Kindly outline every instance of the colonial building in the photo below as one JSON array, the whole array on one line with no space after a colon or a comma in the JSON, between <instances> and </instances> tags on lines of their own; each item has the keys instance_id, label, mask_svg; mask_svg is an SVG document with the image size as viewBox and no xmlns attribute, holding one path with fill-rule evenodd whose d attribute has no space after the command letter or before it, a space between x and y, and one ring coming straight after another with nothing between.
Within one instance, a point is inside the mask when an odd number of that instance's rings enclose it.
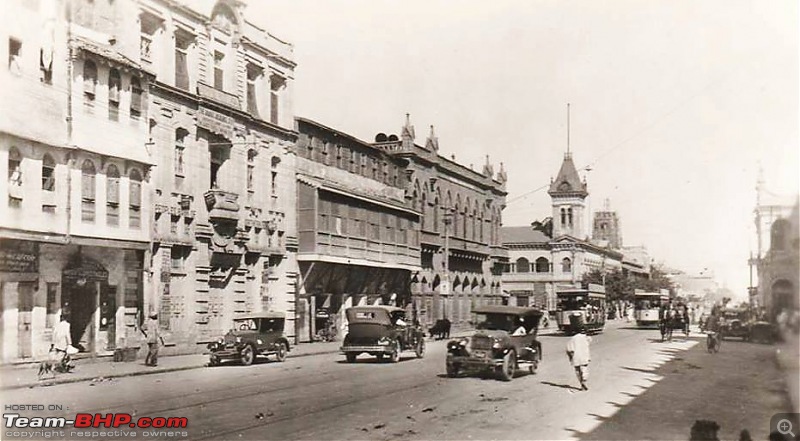
<instances>
[{"instance_id":1,"label":"colonial building","mask_svg":"<svg viewBox=\"0 0 800 441\"><path fill-rule=\"evenodd\" d=\"M147 89L153 75L130 54L127 43L117 37L109 17L134 13L131 3L45 0L37 2L10 1L3 4L6 23L0 32L4 60L9 61L0 71L0 114L0 175L8 178L0 181L0 300L3 362L44 356L49 349L53 327L63 313L71 324L73 344L85 353L101 355L123 348L140 346L137 323L146 307L144 296L149 287L149 277L142 277L148 260L152 210L150 175L151 157L147 149Z\"/></svg>"},{"instance_id":2,"label":"colonial building","mask_svg":"<svg viewBox=\"0 0 800 441\"><path fill-rule=\"evenodd\" d=\"M594 269L606 271L622 268L623 254L619 251L590 241L586 227L586 199L589 194L586 182L581 181L570 153L566 153L556 179L552 181L548 191L552 202L552 236L532 226L502 227L502 243L508 250L510 263L502 277L503 288L510 296L509 303L521 306L533 306L554 310L556 306L556 286L561 285L574 285L582 280L583 274ZM609 231L619 226L610 222L617 217L613 216L600 216L596 222L596 231L603 222L607 223ZM609 238L622 238L619 232Z\"/></svg>"},{"instance_id":3,"label":"colonial building","mask_svg":"<svg viewBox=\"0 0 800 441\"><path fill-rule=\"evenodd\" d=\"M291 338L295 336L295 294L297 277L296 196L293 145L297 138L294 130L291 95L294 67L292 46L247 21L243 2L230 0L181 2L140 0L120 32L136 42L133 58L156 74L150 90L149 143L156 165L153 180L152 257L148 264L153 287L151 305L174 352L204 351L206 343L227 331L235 314L271 310L287 312L286 333Z\"/></svg>"},{"instance_id":4,"label":"colonial building","mask_svg":"<svg viewBox=\"0 0 800 441\"><path fill-rule=\"evenodd\" d=\"M798 289L800 285L798 270L800 266L800 225L798 221L800 206L800 198L796 195L789 197L777 195L768 191L764 184L763 179L759 178L757 189L757 203L754 211L757 237L757 254L750 259L751 269L754 265L757 272L757 286L750 288L750 301L754 306L763 307L770 318L774 319L783 310L791 311L800 309L800 295Z\"/></svg>"},{"instance_id":5,"label":"colonial building","mask_svg":"<svg viewBox=\"0 0 800 441\"><path fill-rule=\"evenodd\" d=\"M507 252L501 243L500 230L506 195L505 185L507 177L502 165L496 175L488 159L480 173L439 155L439 142L432 127L424 145L417 144L414 126L407 117L400 136L381 133L376 136L374 146L407 164L398 181L404 184L404 197L414 211L420 214L419 226L420 268L410 279L413 302L409 306L423 324L433 323L436 319L447 318L458 327L466 325L473 307L484 304L496 304L502 302L501 281L502 268L507 262Z\"/></svg>"},{"instance_id":6,"label":"colonial building","mask_svg":"<svg viewBox=\"0 0 800 441\"><path fill-rule=\"evenodd\" d=\"M420 271L420 214L405 196L408 161L346 134L305 118L295 118L299 137L296 148L296 164L298 197L297 207L300 279L297 303L298 337L300 341L310 341L319 332L335 329L336 334L341 334L345 323L344 309L351 306L377 303L403 305L410 303L409 280Z\"/></svg>"}]
</instances>

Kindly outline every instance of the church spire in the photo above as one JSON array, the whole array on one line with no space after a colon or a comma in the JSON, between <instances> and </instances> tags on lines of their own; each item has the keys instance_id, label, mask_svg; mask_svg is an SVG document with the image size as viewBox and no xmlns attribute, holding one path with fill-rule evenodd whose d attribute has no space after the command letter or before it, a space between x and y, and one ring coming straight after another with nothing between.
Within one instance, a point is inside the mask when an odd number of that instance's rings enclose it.
<instances>
[{"instance_id":1,"label":"church spire","mask_svg":"<svg viewBox=\"0 0 800 441\"><path fill-rule=\"evenodd\" d=\"M436 152L439 150L438 138L435 134L434 127L432 124L430 127L430 133L426 141L426 149Z\"/></svg>"}]
</instances>

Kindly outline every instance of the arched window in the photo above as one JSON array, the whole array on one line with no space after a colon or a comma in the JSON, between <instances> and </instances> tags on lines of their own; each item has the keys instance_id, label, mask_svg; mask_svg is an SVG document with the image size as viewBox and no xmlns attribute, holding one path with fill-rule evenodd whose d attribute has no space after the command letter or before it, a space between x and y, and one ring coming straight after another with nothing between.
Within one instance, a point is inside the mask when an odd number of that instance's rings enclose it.
<instances>
[{"instance_id":1,"label":"arched window","mask_svg":"<svg viewBox=\"0 0 800 441\"><path fill-rule=\"evenodd\" d=\"M516 272L519 273L526 273L530 272L530 264L529 260L523 257L520 258L516 260Z\"/></svg>"},{"instance_id":2,"label":"arched window","mask_svg":"<svg viewBox=\"0 0 800 441\"><path fill-rule=\"evenodd\" d=\"M10 186L17 186L17 187L22 185L22 171L21 169L22 157L20 153L16 148L12 147L9 152L8 161L8 178Z\"/></svg>"},{"instance_id":3,"label":"arched window","mask_svg":"<svg viewBox=\"0 0 800 441\"><path fill-rule=\"evenodd\" d=\"M563 258L561 264L563 273L571 273L572 271L572 263L570 259L568 258Z\"/></svg>"},{"instance_id":4,"label":"arched window","mask_svg":"<svg viewBox=\"0 0 800 441\"><path fill-rule=\"evenodd\" d=\"M119 196L120 174L118 169L114 164L110 164L106 172L106 185L107 225L114 226L119 226Z\"/></svg>"},{"instance_id":5,"label":"arched window","mask_svg":"<svg viewBox=\"0 0 800 441\"><path fill-rule=\"evenodd\" d=\"M139 78L135 76L131 78L131 91L130 114L131 118L137 119L141 116L142 112L142 108L143 92Z\"/></svg>"},{"instance_id":6,"label":"arched window","mask_svg":"<svg viewBox=\"0 0 800 441\"><path fill-rule=\"evenodd\" d=\"M561 225L563 226L567 225L566 209L565 208L561 208L560 211L560 215Z\"/></svg>"},{"instance_id":7,"label":"arched window","mask_svg":"<svg viewBox=\"0 0 800 441\"><path fill-rule=\"evenodd\" d=\"M537 273L548 273L550 270L550 265L548 259L544 257L539 257L541 258L536 259L535 265L535 269Z\"/></svg>"},{"instance_id":8,"label":"arched window","mask_svg":"<svg viewBox=\"0 0 800 441\"><path fill-rule=\"evenodd\" d=\"M142 182L142 174L136 169L132 169L129 175L129 227L137 229L141 227L141 216L142 194L141 188Z\"/></svg>"},{"instance_id":9,"label":"arched window","mask_svg":"<svg viewBox=\"0 0 800 441\"><path fill-rule=\"evenodd\" d=\"M45 154L42 160L42 190L47 191L55 191L55 162L50 154Z\"/></svg>"},{"instance_id":10,"label":"arched window","mask_svg":"<svg viewBox=\"0 0 800 441\"><path fill-rule=\"evenodd\" d=\"M438 197L435 197L434 202L432 213L433 213L433 230L438 233L439 229L439 210L440 210Z\"/></svg>"},{"instance_id":11,"label":"arched window","mask_svg":"<svg viewBox=\"0 0 800 441\"><path fill-rule=\"evenodd\" d=\"M85 222L94 222L95 218L96 176L96 170L94 164L91 160L86 159L82 165L82 185L81 189L82 205L82 220Z\"/></svg>"},{"instance_id":12,"label":"arched window","mask_svg":"<svg viewBox=\"0 0 800 441\"><path fill-rule=\"evenodd\" d=\"M786 250L788 232L790 227L788 221L785 219L777 219L773 224L771 228L771 237L770 246L771 250Z\"/></svg>"},{"instance_id":13,"label":"arched window","mask_svg":"<svg viewBox=\"0 0 800 441\"><path fill-rule=\"evenodd\" d=\"M119 112L121 81L121 77L119 71L113 68L109 70L108 89L108 101L109 119L114 120L118 120Z\"/></svg>"},{"instance_id":14,"label":"arched window","mask_svg":"<svg viewBox=\"0 0 800 441\"><path fill-rule=\"evenodd\" d=\"M573 226L573 210L572 208L568 208L567 211L567 216L568 224L570 227Z\"/></svg>"},{"instance_id":15,"label":"arched window","mask_svg":"<svg viewBox=\"0 0 800 441\"><path fill-rule=\"evenodd\" d=\"M83 70L84 92L84 96L86 101L90 103L94 101L96 92L97 78L97 68L94 62L90 60L85 60Z\"/></svg>"}]
</instances>

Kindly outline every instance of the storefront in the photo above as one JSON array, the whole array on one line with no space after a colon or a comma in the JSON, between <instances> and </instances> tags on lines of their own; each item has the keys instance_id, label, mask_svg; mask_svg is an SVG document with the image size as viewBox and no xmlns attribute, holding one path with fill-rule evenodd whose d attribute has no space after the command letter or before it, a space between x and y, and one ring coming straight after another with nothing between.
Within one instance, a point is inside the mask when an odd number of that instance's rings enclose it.
<instances>
[{"instance_id":1,"label":"storefront","mask_svg":"<svg viewBox=\"0 0 800 441\"><path fill-rule=\"evenodd\" d=\"M3 362L42 358L49 352L53 328L63 313L70 323L73 345L83 353L90 355L112 355L116 349L140 347L141 343L138 326L142 316L143 294L143 250L123 247L108 247L41 242L24 240L2 239L0 243L0 297Z\"/></svg>"},{"instance_id":2,"label":"storefront","mask_svg":"<svg viewBox=\"0 0 800 441\"><path fill-rule=\"evenodd\" d=\"M410 303L410 290L411 270L397 268L374 267L314 261L300 263L302 278L298 304L303 305L299 311L303 311L302 317L298 311L299 341L312 341L319 338L320 326L327 325L331 333L330 338L341 339L346 331L345 309L354 306L373 304L389 304L403 307Z\"/></svg>"}]
</instances>

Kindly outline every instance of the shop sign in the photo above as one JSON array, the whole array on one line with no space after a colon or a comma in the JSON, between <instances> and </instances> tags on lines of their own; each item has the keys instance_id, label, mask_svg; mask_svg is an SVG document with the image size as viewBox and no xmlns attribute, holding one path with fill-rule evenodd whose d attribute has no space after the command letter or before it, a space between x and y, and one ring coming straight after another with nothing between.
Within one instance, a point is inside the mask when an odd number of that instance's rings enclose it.
<instances>
[{"instance_id":1,"label":"shop sign","mask_svg":"<svg viewBox=\"0 0 800 441\"><path fill-rule=\"evenodd\" d=\"M67 282L74 283L82 285L89 281L98 281L102 282L108 280L108 272L102 265L94 261L84 258L77 267L64 269L62 273L62 278Z\"/></svg>"},{"instance_id":2,"label":"shop sign","mask_svg":"<svg viewBox=\"0 0 800 441\"><path fill-rule=\"evenodd\" d=\"M225 137L229 140L233 140L234 128L234 119L231 117L204 107L200 107L196 115L197 121L197 125L214 133Z\"/></svg>"},{"instance_id":3,"label":"shop sign","mask_svg":"<svg viewBox=\"0 0 800 441\"><path fill-rule=\"evenodd\" d=\"M38 272L38 268L39 258L38 260L39 250L38 243L8 239L4 239L0 241L0 272L17 273L34 273Z\"/></svg>"}]
</instances>

